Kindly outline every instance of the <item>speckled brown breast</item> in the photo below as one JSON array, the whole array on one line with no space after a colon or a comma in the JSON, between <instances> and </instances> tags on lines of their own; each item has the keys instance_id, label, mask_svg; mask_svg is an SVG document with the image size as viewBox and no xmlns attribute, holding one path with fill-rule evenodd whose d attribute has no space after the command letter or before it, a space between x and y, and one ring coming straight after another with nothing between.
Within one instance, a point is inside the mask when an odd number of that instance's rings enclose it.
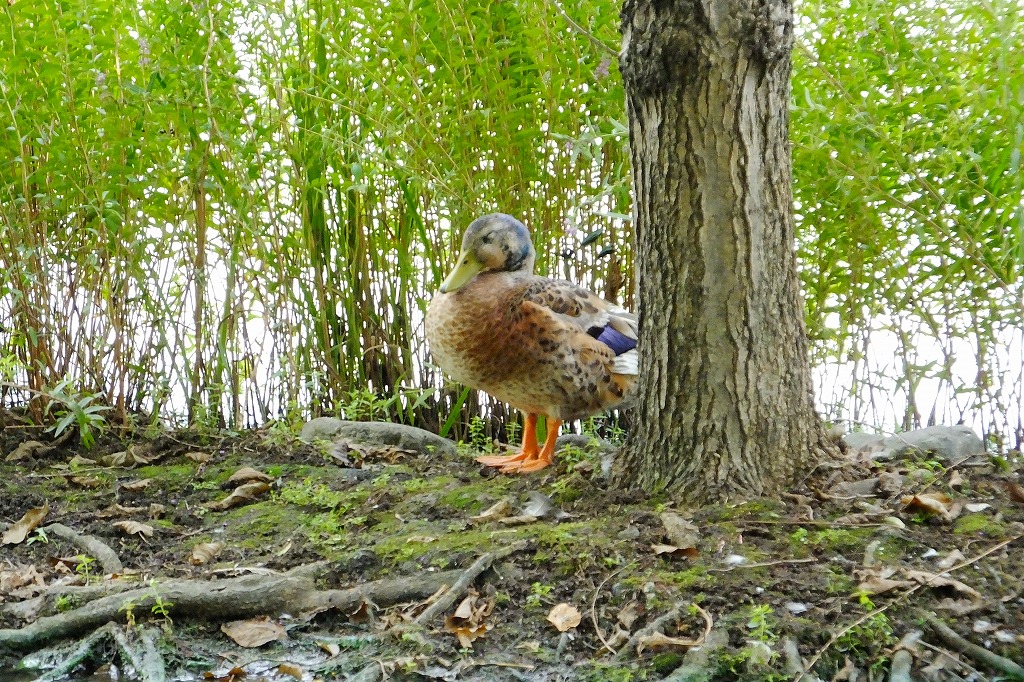
<instances>
[{"instance_id":1,"label":"speckled brown breast","mask_svg":"<svg viewBox=\"0 0 1024 682\"><path fill-rule=\"evenodd\" d=\"M436 295L429 307L426 320L427 337L434 362L458 382L482 390L520 410L544 414L564 420L582 418L614 407L627 398L635 377L612 372L613 352L578 326L566 322L544 306L523 300L523 292L540 278L531 275L495 272L481 274L457 292Z\"/></svg>"}]
</instances>

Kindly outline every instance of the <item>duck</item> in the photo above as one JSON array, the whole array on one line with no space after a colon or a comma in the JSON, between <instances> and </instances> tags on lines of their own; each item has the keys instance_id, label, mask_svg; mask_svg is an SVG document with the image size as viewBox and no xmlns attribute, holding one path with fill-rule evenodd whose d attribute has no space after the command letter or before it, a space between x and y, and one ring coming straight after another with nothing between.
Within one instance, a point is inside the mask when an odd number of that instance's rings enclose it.
<instances>
[{"instance_id":1,"label":"duck","mask_svg":"<svg viewBox=\"0 0 1024 682\"><path fill-rule=\"evenodd\" d=\"M425 331L432 361L456 382L483 391L525 414L521 449L516 454L480 456L475 461L506 473L529 473L552 465L561 424L627 405L632 396L638 374L638 323L635 314L573 282L534 275L536 253L528 228L514 216L496 212L473 220L465 231L458 259L427 307ZM546 438L542 447L537 440L538 417L546 418Z\"/></svg>"}]
</instances>

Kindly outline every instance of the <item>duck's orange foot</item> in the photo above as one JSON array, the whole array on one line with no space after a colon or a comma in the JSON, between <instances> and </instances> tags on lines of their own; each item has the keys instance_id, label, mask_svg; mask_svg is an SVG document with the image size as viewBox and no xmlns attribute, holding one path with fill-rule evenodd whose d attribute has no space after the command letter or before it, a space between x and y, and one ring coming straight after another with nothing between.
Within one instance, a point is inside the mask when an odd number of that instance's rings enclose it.
<instances>
[{"instance_id":1,"label":"duck's orange foot","mask_svg":"<svg viewBox=\"0 0 1024 682\"><path fill-rule=\"evenodd\" d=\"M511 466L534 459L537 453L521 452L514 455L504 456L494 455L477 457L475 461L486 466L500 467Z\"/></svg>"},{"instance_id":2,"label":"duck's orange foot","mask_svg":"<svg viewBox=\"0 0 1024 682\"><path fill-rule=\"evenodd\" d=\"M549 466L552 462L551 457L545 458L542 453L521 453L510 456L483 456L476 458L476 461L487 466L496 467L504 473L528 473L540 470Z\"/></svg>"}]
</instances>

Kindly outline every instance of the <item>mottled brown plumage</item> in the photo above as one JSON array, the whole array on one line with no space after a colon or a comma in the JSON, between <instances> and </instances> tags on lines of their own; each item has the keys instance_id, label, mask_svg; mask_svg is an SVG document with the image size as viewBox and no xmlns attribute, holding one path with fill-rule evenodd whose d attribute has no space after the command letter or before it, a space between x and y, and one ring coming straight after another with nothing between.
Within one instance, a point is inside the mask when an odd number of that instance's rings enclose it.
<instances>
[{"instance_id":1,"label":"mottled brown plumage","mask_svg":"<svg viewBox=\"0 0 1024 682\"><path fill-rule=\"evenodd\" d=\"M533 274L534 252L526 227L510 216L496 214L475 220L466 232L458 264L430 305L425 324L433 361L457 381L486 392L528 414L521 454L507 458L483 457L478 460L509 471L532 471L550 464L560 422L594 415L624 403L636 378L636 319L631 313L570 282L539 277ZM534 429L538 413L548 416L548 441L542 451L538 447Z\"/></svg>"}]
</instances>

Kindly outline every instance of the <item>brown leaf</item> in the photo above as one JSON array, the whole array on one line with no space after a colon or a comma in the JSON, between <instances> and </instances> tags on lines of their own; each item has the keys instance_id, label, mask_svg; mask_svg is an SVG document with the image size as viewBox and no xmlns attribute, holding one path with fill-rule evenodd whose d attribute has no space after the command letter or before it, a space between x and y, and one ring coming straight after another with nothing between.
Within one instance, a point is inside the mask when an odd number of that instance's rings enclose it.
<instances>
[{"instance_id":1,"label":"brown leaf","mask_svg":"<svg viewBox=\"0 0 1024 682\"><path fill-rule=\"evenodd\" d=\"M623 607L617 615L617 621L628 630L632 627L633 623L641 616L645 613L646 609L644 605L636 600L632 600Z\"/></svg>"},{"instance_id":2,"label":"brown leaf","mask_svg":"<svg viewBox=\"0 0 1024 682\"><path fill-rule=\"evenodd\" d=\"M14 570L0 570L0 596L8 594L13 594L18 590L26 586L33 586L33 592L39 591L45 587L45 581L43 577L33 565L18 567Z\"/></svg>"},{"instance_id":3,"label":"brown leaf","mask_svg":"<svg viewBox=\"0 0 1024 682\"><path fill-rule=\"evenodd\" d=\"M506 518L511 514L512 508L512 504L508 498L503 498L490 507L479 514L470 517L470 520L479 523Z\"/></svg>"},{"instance_id":4,"label":"brown leaf","mask_svg":"<svg viewBox=\"0 0 1024 682\"><path fill-rule=\"evenodd\" d=\"M200 565L208 563L217 557L221 552L223 547L222 543L200 543L193 548L188 561L193 565Z\"/></svg>"},{"instance_id":5,"label":"brown leaf","mask_svg":"<svg viewBox=\"0 0 1024 682\"><path fill-rule=\"evenodd\" d=\"M136 445L132 445L126 450L97 458L97 462L102 465L108 467L129 467L142 464L150 464L155 458L144 451L143 447Z\"/></svg>"},{"instance_id":6,"label":"brown leaf","mask_svg":"<svg viewBox=\"0 0 1024 682\"><path fill-rule=\"evenodd\" d=\"M673 545L653 544L652 549L656 555L667 555L673 558L697 558L700 552L694 547L678 547Z\"/></svg>"},{"instance_id":7,"label":"brown leaf","mask_svg":"<svg viewBox=\"0 0 1024 682\"><path fill-rule=\"evenodd\" d=\"M149 478L144 479L138 479L121 484L121 489L126 492L130 492L131 493L143 491L152 485L153 480Z\"/></svg>"},{"instance_id":8,"label":"brown leaf","mask_svg":"<svg viewBox=\"0 0 1024 682\"><path fill-rule=\"evenodd\" d=\"M238 487L232 493L222 500L208 503L206 505L209 509L221 511L246 504L255 500L256 498L270 490L270 486L266 482L254 481Z\"/></svg>"},{"instance_id":9,"label":"brown leaf","mask_svg":"<svg viewBox=\"0 0 1024 682\"><path fill-rule=\"evenodd\" d=\"M31 440L22 443L13 451L5 457L5 461L9 462L37 456L45 456L54 450L54 446L47 445L39 441Z\"/></svg>"},{"instance_id":10,"label":"brown leaf","mask_svg":"<svg viewBox=\"0 0 1024 682\"><path fill-rule=\"evenodd\" d=\"M128 516L134 514L140 514L146 511L147 507L127 507L117 503L110 505L103 510L96 513L96 517L102 519L120 516Z\"/></svg>"},{"instance_id":11,"label":"brown leaf","mask_svg":"<svg viewBox=\"0 0 1024 682\"><path fill-rule=\"evenodd\" d=\"M105 482L101 479L96 477L86 476L71 476L67 478L71 483L80 487L88 489L95 489L103 486Z\"/></svg>"},{"instance_id":12,"label":"brown leaf","mask_svg":"<svg viewBox=\"0 0 1024 682\"><path fill-rule=\"evenodd\" d=\"M137 534L144 537L151 537L154 533L154 528L146 524L134 521L121 521L113 524L113 527L128 535Z\"/></svg>"},{"instance_id":13,"label":"brown leaf","mask_svg":"<svg viewBox=\"0 0 1024 682\"><path fill-rule=\"evenodd\" d=\"M646 649L653 649L667 647L682 647L689 648L703 644L704 638L694 639L671 637L656 631L649 635L640 637L637 642L637 655L639 655Z\"/></svg>"},{"instance_id":14,"label":"brown leaf","mask_svg":"<svg viewBox=\"0 0 1024 682\"><path fill-rule=\"evenodd\" d=\"M905 568L902 572L909 578L921 584L930 587L949 587L964 595L968 596L975 601L981 600L982 596L979 592L962 582L939 574Z\"/></svg>"},{"instance_id":15,"label":"brown leaf","mask_svg":"<svg viewBox=\"0 0 1024 682\"><path fill-rule=\"evenodd\" d=\"M288 663L283 663L278 665L277 671L282 674L287 675L299 680L303 679L304 674L303 670L300 666Z\"/></svg>"},{"instance_id":16,"label":"brown leaf","mask_svg":"<svg viewBox=\"0 0 1024 682\"><path fill-rule=\"evenodd\" d=\"M499 519L499 522L505 525L512 526L525 525L539 521L538 517L530 515L519 515Z\"/></svg>"},{"instance_id":17,"label":"brown leaf","mask_svg":"<svg viewBox=\"0 0 1024 682\"><path fill-rule=\"evenodd\" d=\"M905 510L913 512L922 512L937 515L947 520L952 520L951 510L952 500L949 496L943 493L920 493L915 495L909 495L901 498L901 504L905 505Z\"/></svg>"},{"instance_id":18,"label":"brown leaf","mask_svg":"<svg viewBox=\"0 0 1024 682\"><path fill-rule=\"evenodd\" d=\"M265 483L269 483L273 481L272 477L253 468L249 467L245 467L235 472L228 480L227 483L236 486L240 484L247 483L254 481L260 481Z\"/></svg>"},{"instance_id":19,"label":"brown leaf","mask_svg":"<svg viewBox=\"0 0 1024 682\"><path fill-rule=\"evenodd\" d=\"M904 588L913 586L913 582L908 580L897 580L878 574L870 574L866 579L859 584L857 590L858 594L873 595L881 594L894 589Z\"/></svg>"},{"instance_id":20,"label":"brown leaf","mask_svg":"<svg viewBox=\"0 0 1024 682\"><path fill-rule=\"evenodd\" d=\"M1019 504L1024 504L1024 489L1014 481L1008 479L1004 481L1005 489L1010 499Z\"/></svg>"},{"instance_id":21,"label":"brown leaf","mask_svg":"<svg viewBox=\"0 0 1024 682\"><path fill-rule=\"evenodd\" d=\"M221 630L238 645L247 648L255 648L275 640L287 640L288 636L284 627L265 616L248 620L226 623L221 626Z\"/></svg>"},{"instance_id":22,"label":"brown leaf","mask_svg":"<svg viewBox=\"0 0 1024 682\"><path fill-rule=\"evenodd\" d=\"M547 620L552 623L559 632L564 632L579 625L582 619L582 616L578 609L566 603L560 603L553 607L547 616Z\"/></svg>"},{"instance_id":23,"label":"brown leaf","mask_svg":"<svg viewBox=\"0 0 1024 682\"><path fill-rule=\"evenodd\" d=\"M19 521L15 522L12 526L5 531L0 544L19 544L42 522L49 510L49 506L46 502L43 507L35 508L28 510Z\"/></svg>"},{"instance_id":24,"label":"brown leaf","mask_svg":"<svg viewBox=\"0 0 1024 682\"><path fill-rule=\"evenodd\" d=\"M470 590L468 595L462 600L454 613L445 619L445 630L456 635L462 647L471 648L474 640L484 635L492 626L483 621L493 611L494 599L482 599L475 590Z\"/></svg>"},{"instance_id":25,"label":"brown leaf","mask_svg":"<svg viewBox=\"0 0 1024 682\"><path fill-rule=\"evenodd\" d=\"M212 459L212 455L208 453L195 451L196 452L190 452L185 454L185 457L191 460L200 464L204 464L208 462Z\"/></svg>"},{"instance_id":26,"label":"brown leaf","mask_svg":"<svg viewBox=\"0 0 1024 682\"><path fill-rule=\"evenodd\" d=\"M339 655L341 651L340 645L334 642L317 641L317 645L330 656L334 657Z\"/></svg>"}]
</instances>

